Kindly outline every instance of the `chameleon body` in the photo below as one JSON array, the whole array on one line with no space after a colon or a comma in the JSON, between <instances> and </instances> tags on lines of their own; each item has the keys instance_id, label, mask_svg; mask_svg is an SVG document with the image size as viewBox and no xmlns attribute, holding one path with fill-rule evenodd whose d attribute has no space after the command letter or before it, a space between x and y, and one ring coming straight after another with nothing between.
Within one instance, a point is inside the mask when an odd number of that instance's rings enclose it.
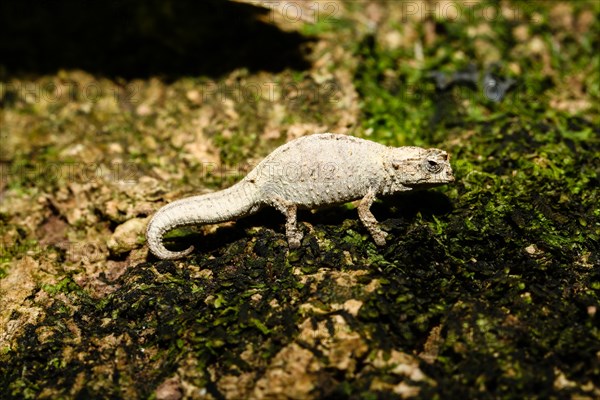
<instances>
[{"instance_id":1,"label":"chameleon body","mask_svg":"<svg viewBox=\"0 0 600 400\"><path fill-rule=\"evenodd\" d=\"M147 226L146 238L150 251L160 259L178 259L193 252L193 246L181 252L170 251L162 244L162 238L165 233L180 226L210 224L232 220L254 213L264 206L273 206L286 216L286 234L290 248L299 247L303 235L297 226L296 212L298 208L314 208L361 199L358 209L359 218L370 233L377 245L384 245L386 235L369 209L377 195L387 195L403 191L426 188L455 181L446 151L408 146L397 148L346 135L325 133L306 136L289 142L276 149L262 161L242 180L230 188L213 193L185 198L173 202L158 210Z\"/></svg>"}]
</instances>

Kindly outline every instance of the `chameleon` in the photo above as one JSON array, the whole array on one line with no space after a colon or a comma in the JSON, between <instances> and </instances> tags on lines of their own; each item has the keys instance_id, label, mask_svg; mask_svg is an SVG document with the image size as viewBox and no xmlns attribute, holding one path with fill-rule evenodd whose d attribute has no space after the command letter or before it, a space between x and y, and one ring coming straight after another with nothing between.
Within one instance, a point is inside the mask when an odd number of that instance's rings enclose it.
<instances>
[{"instance_id":1,"label":"chameleon","mask_svg":"<svg viewBox=\"0 0 600 400\"><path fill-rule=\"evenodd\" d=\"M274 207L285 216L285 228L289 249L300 247L303 234L297 224L297 208L315 208L359 200L358 217L379 247L385 245L387 233L381 229L370 208L378 195L387 195L415 189L423 189L452 182L454 178L447 152L436 148L426 149L412 146L392 147L371 141L343 134L323 133L300 137L277 148L252 169L245 178L228 188L212 193L188 197L174 201L160 208L153 216L147 226L146 236L149 249L157 258L169 260L185 257L194 250L193 245L182 251L173 251L166 248L162 242L163 234L180 226L211 224L237 219L254 213L265 206Z\"/></svg>"}]
</instances>

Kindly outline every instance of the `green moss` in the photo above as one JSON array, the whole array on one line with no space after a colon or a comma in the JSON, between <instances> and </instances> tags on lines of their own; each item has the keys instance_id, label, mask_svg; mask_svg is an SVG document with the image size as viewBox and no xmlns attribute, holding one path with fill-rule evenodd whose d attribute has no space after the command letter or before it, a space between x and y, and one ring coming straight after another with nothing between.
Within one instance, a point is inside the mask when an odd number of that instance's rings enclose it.
<instances>
[{"instance_id":1,"label":"green moss","mask_svg":"<svg viewBox=\"0 0 600 400\"><path fill-rule=\"evenodd\" d=\"M81 291L80 287L69 277L65 277L55 285L43 285L41 289L45 291L51 295L55 295L59 293L69 293L75 291ZM78 293L81 295L82 293Z\"/></svg>"},{"instance_id":2,"label":"green moss","mask_svg":"<svg viewBox=\"0 0 600 400\"><path fill-rule=\"evenodd\" d=\"M42 250L37 240L29 239L25 238L25 234L23 230L19 229L17 231L23 234L19 239L12 243L0 243L0 263L8 262L20 257L25 254L39 254Z\"/></svg>"}]
</instances>

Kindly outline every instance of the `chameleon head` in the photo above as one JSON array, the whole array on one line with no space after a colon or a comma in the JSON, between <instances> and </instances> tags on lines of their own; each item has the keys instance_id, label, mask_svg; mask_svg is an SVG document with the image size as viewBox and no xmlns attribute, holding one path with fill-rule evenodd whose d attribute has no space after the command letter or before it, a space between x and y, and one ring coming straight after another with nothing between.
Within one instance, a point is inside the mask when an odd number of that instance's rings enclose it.
<instances>
[{"instance_id":1,"label":"chameleon head","mask_svg":"<svg viewBox=\"0 0 600 400\"><path fill-rule=\"evenodd\" d=\"M395 180L405 186L413 188L425 188L453 182L455 180L447 152L436 148L426 149L408 146L406 147L394 148L391 153L390 162Z\"/></svg>"}]
</instances>

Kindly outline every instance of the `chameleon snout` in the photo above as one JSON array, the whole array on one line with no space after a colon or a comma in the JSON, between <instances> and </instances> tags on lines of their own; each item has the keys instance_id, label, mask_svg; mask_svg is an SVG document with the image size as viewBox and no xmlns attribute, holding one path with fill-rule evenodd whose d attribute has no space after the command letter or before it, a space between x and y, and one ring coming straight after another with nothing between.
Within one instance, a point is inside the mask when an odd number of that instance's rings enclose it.
<instances>
[{"instance_id":1,"label":"chameleon snout","mask_svg":"<svg viewBox=\"0 0 600 400\"><path fill-rule=\"evenodd\" d=\"M449 183L451 183L455 181L455 178L453 172L451 168L450 167L447 171L447 179Z\"/></svg>"}]
</instances>

